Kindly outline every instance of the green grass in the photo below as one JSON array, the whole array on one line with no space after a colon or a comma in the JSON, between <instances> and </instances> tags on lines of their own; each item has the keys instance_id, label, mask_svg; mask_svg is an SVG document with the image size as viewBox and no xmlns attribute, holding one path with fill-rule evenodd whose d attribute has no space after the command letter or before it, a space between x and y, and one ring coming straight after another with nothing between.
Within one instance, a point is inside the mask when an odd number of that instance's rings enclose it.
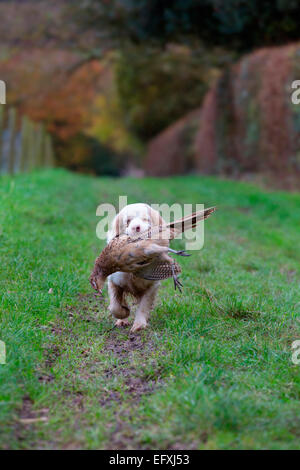
<instances>
[{"instance_id":1,"label":"green grass","mask_svg":"<svg viewBox=\"0 0 300 470\"><path fill-rule=\"evenodd\" d=\"M157 180L91 178L58 170L11 177L2 177L0 181L0 240L1 268L0 275L1 297L0 338L7 344L7 363L0 366L0 447L5 448L106 448L287 449L299 448L300 428L299 400L300 396L300 366L291 362L291 343L299 337L299 299L300 263L299 237L300 195L265 191L248 184L194 176ZM94 298L88 279L95 258L104 244L95 237L97 205L104 202L117 203L119 194L128 196L128 202L169 203L203 203L207 206L217 205L219 209L205 224L205 248L182 261L184 294L174 293L171 280L163 281L157 305L151 316L150 328L132 338L128 329L115 330L107 311L107 291L104 302ZM27 424L21 420L43 416L45 420Z\"/></svg>"}]
</instances>

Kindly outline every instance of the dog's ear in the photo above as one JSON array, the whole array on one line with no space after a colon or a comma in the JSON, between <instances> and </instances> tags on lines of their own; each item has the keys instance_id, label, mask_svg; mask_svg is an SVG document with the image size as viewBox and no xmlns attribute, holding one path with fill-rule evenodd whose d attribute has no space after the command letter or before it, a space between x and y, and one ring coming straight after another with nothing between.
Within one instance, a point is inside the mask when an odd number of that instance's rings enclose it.
<instances>
[{"instance_id":1,"label":"dog's ear","mask_svg":"<svg viewBox=\"0 0 300 470\"><path fill-rule=\"evenodd\" d=\"M111 231L110 229L108 232L107 237L107 241L109 242L114 238L122 233L122 218L119 212L119 214L116 215L112 223Z\"/></svg>"},{"instance_id":2,"label":"dog's ear","mask_svg":"<svg viewBox=\"0 0 300 470\"><path fill-rule=\"evenodd\" d=\"M159 212L149 207L149 211L148 213L150 217L150 223L151 227L159 227L160 229L158 232L154 231L152 233L151 238L156 239L162 238L161 237L161 230L166 224L166 223L159 213Z\"/></svg>"},{"instance_id":3,"label":"dog's ear","mask_svg":"<svg viewBox=\"0 0 300 470\"><path fill-rule=\"evenodd\" d=\"M149 212L150 216L151 226L161 226L165 225L165 222L161 216L158 211L155 210L150 207L149 208Z\"/></svg>"}]
</instances>

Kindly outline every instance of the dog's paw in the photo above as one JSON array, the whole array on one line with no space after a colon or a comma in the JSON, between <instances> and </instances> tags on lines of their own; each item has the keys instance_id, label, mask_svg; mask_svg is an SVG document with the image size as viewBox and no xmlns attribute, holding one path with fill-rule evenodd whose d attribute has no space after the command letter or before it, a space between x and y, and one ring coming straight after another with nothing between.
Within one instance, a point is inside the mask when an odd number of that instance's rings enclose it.
<instances>
[{"instance_id":1,"label":"dog's paw","mask_svg":"<svg viewBox=\"0 0 300 470\"><path fill-rule=\"evenodd\" d=\"M120 306L122 305L118 306L109 307L109 309L110 313L116 318L119 319L126 319L130 314L130 309L126 306Z\"/></svg>"},{"instance_id":2,"label":"dog's paw","mask_svg":"<svg viewBox=\"0 0 300 470\"><path fill-rule=\"evenodd\" d=\"M147 322L145 321L137 321L136 323L135 321L130 331L132 333L134 333L141 330L146 328L147 326Z\"/></svg>"},{"instance_id":3,"label":"dog's paw","mask_svg":"<svg viewBox=\"0 0 300 470\"><path fill-rule=\"evenodd\" d=\"M127 319L119 319L115 322L115 326L118 327L125 327L129 325L129 320Z\"/></svg>"}]
</instances>

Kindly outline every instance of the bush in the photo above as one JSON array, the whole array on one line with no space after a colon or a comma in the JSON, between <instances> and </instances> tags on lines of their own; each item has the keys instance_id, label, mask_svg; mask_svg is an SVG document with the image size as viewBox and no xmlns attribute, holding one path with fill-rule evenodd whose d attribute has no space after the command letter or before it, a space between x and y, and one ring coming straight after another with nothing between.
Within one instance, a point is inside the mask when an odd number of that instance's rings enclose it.
<instances>
[{"instance_id":1,"label":"bush","mask_svg":"<svg viewBox=\"0 0 300 470\"><path fill-rule=\"evenodd\" d=\"M67 141L56 140L56 148L58 159L58 164L72 170L87 173L93 173L98 175L119 176L122 171L124 163L122 164L121 156L116 154L102 144L95 138L82 134L78 134Z\"/></svg>"},{"instance_id":2,"label":"bush","mask_svg":"<svg viewBox=\"0 0 300 470\"><path fill-rule=\"evenodd\" d=\"M132 46L120 53L116 68L116 77L121 105L127 127L141 139L146 140L152 137L175 120L200 104L204 95L212 81L218 75L220 56L224 57L224 52L214 50L209 53L199 44L191 50L188 46L169 45L163 50L152 47L138 46Z\"/></svg>"},{"instance_id":3,"label":"bush","mask_svg":"<svg viewBox=\"0 0 300 470\"><path fill-rule=\"evenodd\" d=\"M298 19L300 11L300 3L296 0L225 0L172 0L112 0L108 1L86 0L77 13L77 17L80 22L96 28L107 33L111 40L124 43L125 38L135 42L154 40L167 42L184 36L186 38L192 36L199 38L209 45L222 45L244 51L255 47L286 42L299 37Z\"/></svg>"}]
</instances>

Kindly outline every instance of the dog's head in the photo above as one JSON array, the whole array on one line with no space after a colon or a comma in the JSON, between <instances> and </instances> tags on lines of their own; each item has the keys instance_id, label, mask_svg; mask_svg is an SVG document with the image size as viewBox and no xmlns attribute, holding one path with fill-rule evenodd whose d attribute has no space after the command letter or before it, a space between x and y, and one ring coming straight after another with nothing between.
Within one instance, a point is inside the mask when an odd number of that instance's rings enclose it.
<instances>
[{"instance_id":1,"label":"dog's head","mask_svg":"<svg viewBox=\"0 0 300 470\"><path fill-rule=\"evenodd\" d=\"M152 209L149 205L141 203L128 205L123 208L115 218L112 224L112 228L108 235L108 240L109 240L118 235L125 234L129 236L134 236L147 230L152 226L162 225L164 223L158 211Z\"/></svg>"}]
</instances>

